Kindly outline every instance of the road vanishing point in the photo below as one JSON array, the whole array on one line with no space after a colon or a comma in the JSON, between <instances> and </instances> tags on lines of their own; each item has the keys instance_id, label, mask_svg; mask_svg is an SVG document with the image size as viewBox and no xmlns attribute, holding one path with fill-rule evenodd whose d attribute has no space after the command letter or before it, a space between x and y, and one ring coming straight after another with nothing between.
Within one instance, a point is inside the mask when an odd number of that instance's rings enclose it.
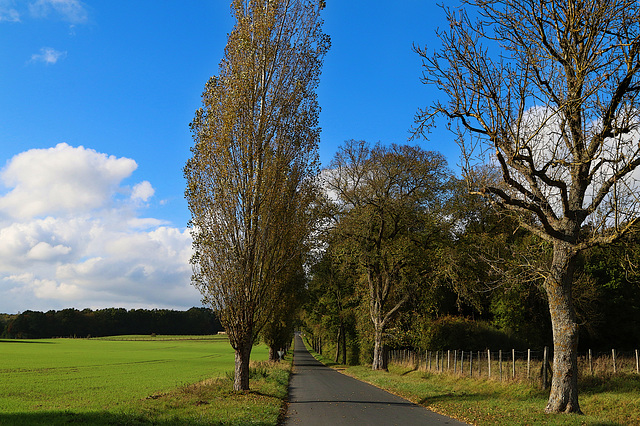
<instances>
[{"instance_id":1,"label":"road vanishing point","mask_svg":"<svg viewBox=\"0 0 640 426\"><path fill-rule=\"evenodd\" d=\"M285 426L303 425L307 426L320 425L326 426L351 425L400 425L404 426L415 425L466 425L466 423L441 415L376 387L340 373L324 365L315 359L306 348L300 335L295 335L293 373L290 381L288 409L285 420Z\"/></svg>"}]
</instances>

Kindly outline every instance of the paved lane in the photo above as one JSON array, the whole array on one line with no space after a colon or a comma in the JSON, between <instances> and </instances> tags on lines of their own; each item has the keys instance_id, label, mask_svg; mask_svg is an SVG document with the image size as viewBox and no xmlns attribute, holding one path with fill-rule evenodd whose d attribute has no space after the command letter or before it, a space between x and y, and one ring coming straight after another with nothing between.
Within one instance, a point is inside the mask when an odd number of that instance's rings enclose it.
<instances>
[{"instance_id":1,"label":"paved lane","mask_svg":"<svg viewBox=\"0 0 640 426\"><path fill-rule=\"evenodd\" d=\"M294 373L291 378L288 411L284 425L324 425L334 426L343 425L464 425L465 423L440 415L368 384L339 373L315 360L305 347L300 336L296 334L294 356Z\"/></svg>"}]
</instances>

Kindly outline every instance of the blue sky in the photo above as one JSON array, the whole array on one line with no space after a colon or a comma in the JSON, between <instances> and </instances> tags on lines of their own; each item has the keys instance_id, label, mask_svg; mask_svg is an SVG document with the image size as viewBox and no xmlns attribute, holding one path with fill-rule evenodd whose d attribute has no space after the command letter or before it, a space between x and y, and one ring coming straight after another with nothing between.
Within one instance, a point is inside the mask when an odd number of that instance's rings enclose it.
<instances>
[{"instance_id":1,"label":"blue sky","mask_svg":"<svg viewBox=\"0 0 640 426\"><path fill-rule=\"evenodd\" d=\"M183 196L184 184L182 172L192 141L188 125L200 103L200 96L207 78L216 73L232 23L228 0L139 0L124 3L104 0L0 0L0 166L0 312L58 309L66 307L187 308L200 305L200 296L190 285L188 212ZM332 48L327 56L318 93L322 112L321 161L326 165L344 139L363 139L373 143L406 143L416 110L431 103L438 92L420 83L421 60L412 50L412 43L436 47L435 29L445 25L443 12L433 2L421 0L386 1L330 0L324 12L325 30L332 38ZM451 135L440 130L428 141L416 141L426 149L442 151L454 167L458 157Z\"/></svg>"}]
</instances>

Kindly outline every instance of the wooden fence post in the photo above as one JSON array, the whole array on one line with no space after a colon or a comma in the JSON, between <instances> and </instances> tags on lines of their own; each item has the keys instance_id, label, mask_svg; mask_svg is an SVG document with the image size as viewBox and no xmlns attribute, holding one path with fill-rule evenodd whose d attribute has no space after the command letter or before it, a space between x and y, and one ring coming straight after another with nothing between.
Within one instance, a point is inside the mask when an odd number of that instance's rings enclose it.
<instances>
[{"instance_id":1,"label":"wooden fence post","mask_svg":"<svg viewBox=\"0 0 640 426\"><path fill-rule=\"evenodd\" d=\"M450 365L451 351L449 350L447 350L447 371L450 371Z\"/></svg>"},{"instance_id":2,"label":"wooden fence post","mask_svg":"<svg viewBox=\"0 0 640 426\"><path fill-rule=\"evenodd\" d=\"M488 377L490 380L491 376L491 353L489 349L487 349L488 367Z\"/></svg>"},{"instance_id":3,"label":"wooden fence post","mask_svg":"<svg viewBox=\"0 0 640 426\"><path fill-rule=\"evenodd\" d=\"M454 350L454 374L457 373L457 360L458 362L457 355L457 350Z\"/></svg>"},{"instance_id":4,"label":"wooden fence post","mask_svg":"<svg viewBox=\"0 0 640 426\"><path fill-rule=\"evenodd\" d=\"M515 349L512 349L512 379L515 379L516 374L515 363Z\"/></svg>"},{"instance_id":5,"label":"wooden fence post","mask_svg":"<svg viewBox=\"0 0 640 426\"><path fill-rule=\"evenodd\" d=\"M612 355L613 369L614 375L617 371L616 364L616 353L615 349L612 349Z\"/></svg>"},{"instance_id":6,"label":"wooden fence post","mask_svg":"<svg viewBox=\"0 0 640 426\"><path fill-rule=\"evenodd\" d=\"M636 362L636 370L639 375L640 373L640 365L639 350L637 349L635 350Z\"/></svg>"},{"instance_id":7,"label":"wooden fence post","mask_svg":"<svg viewBox=\"0 0 640 426\"><path fill-rule=\"evenodd\" d=\"M531 378L530 377L530 372L531 354L531 349L528 349L527 354L527 379Z\"/></svg>"},{"instance_id":8,"label":"wooden fence post","mask_svg":"<svg viewBox=\"0 0 640 426\"><path fill-rule=\"evenodd\" d=\"M439 351L436 351L435 359L436 367L436 372L438 372L438 368L439 364L438 365L439 357Z\"/></svg>"},{"instance_id":9,"label":"wooden fence post","mask_svg":"<svg viewBox=\"0 0 640 426\"><path fill-rule=\"evenodd\" d=\"M481 353L479 350L477 355L478 365L478 373L479 379L481 376Z\"/></svg>"},{"instance_id":10,"label":"wooden fence post","mask_svg":"<svg viewBox=\"0 0 640 426\"><path fill-rule=\"evenodd\" d=\"M499 350L499 368L500 380L502 383L503 377L502 358L502 350Z\"/></svg>"},{"instance_id":11,"label":"wooden fence post","mask_svg":"<svg viewBox=\"0 0 640 426\"><path fill-rule=\"evenodd\" d=\"M460 369L460 374L463 375L464 375L464 350L461 351Z\"/></svg>"}]
</instances>

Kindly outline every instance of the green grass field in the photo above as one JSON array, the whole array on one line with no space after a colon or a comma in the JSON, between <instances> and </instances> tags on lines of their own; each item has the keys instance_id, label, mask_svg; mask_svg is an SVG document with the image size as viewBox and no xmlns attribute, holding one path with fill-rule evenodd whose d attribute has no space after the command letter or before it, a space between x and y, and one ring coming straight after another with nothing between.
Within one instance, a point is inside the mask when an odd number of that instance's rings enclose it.
<instances>
[{"instance_id":1,"label":"green grass field","mask_svg":"<svg viewBox=\"0 0 640 426\"><path fill-rule=\"evenodd\" d=\"M238 395L232 391L228 374L233 370L234 353L225 336L193 339L169 337L124 336L116 339L74 339L0 340L0 424L65 424L69 422L92 424L182 424L187 421L192 424L209 424L216 421L222 424L242 424L250 421L259 424L275 424L288 383L288 363L275 367L266 363L258 364L251 382L253 392ZM267 349L263 346L255 346L252 352L252 361L259 362L267 359Z\"/></svg>"}]
</instances>

